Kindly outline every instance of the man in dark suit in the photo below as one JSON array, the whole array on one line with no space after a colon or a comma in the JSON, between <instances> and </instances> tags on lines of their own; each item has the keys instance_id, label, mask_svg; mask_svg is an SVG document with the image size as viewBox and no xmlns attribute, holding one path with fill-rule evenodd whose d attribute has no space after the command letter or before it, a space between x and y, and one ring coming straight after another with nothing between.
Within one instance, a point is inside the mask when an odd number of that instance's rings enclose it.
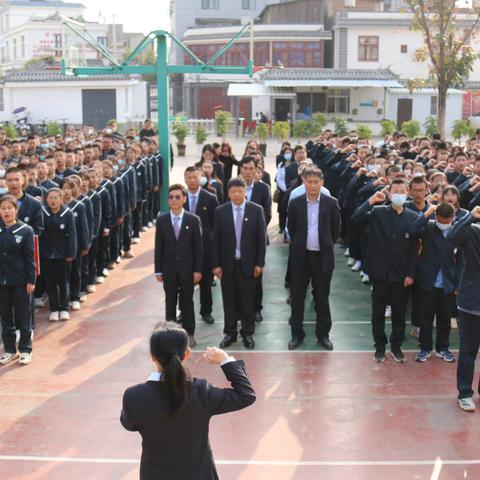
<instances>
[{"instance_id":1,"label":"man in dark suit","mask_svg":"<svg viewBox=\"0 0 480 480\"><path fill-rule=\"evenodd\" d=\"M391 305L392 313L392 333L390 337L391 355L396 362L401 363L405 362L406 358L401 349L405 334L405 317L408 294L408 289L414 282L418 250L418 242L409 234L411 225L418 218L418 214L404 207L408 193L408 184L402 177L393 180L388 188L387 194L391 201L391 205L377 205L385 202L387 198L385 193L378 191L355 211L352 219L368 222L370 229L367 258L367 270L373 287L372 294L372 330L376 351L373 358L377 363L385 362L385 349L387 342L385 331L385 310L387 305Z\"/></svg>"},{"instance_id":2,"label":"man in dark suit","mask_svg":"<svg viewBox=\"0 0 480 480\"><path fill-rule=\"evenodd\" d=\"M182 291L183 305L182 325L188 333L190 346L195 346L196 342L194 338L195 324L195 318L193 298L194 285L202 279L203 257L203 244L200 220L196 215L185 211L183 207L187 196L185 188L181 185L176 184L169 187L168 200L170 211L157 217L156 226L155 249L155 273L157 280L163 284L165 293L166 319L174 322L176 315L176 311L178 291Z\"/></svg>"},{"instance_id":3,"label":"man in dark suit","mask_svg":"<svg viewBox=\"0 0 480 480\"><path fill-rule=\"evenodd\" d=\"M237 340L237 323L239 313L242 325L240 333L246 348L253 349L254 345L253 335L255 328L255 297L256 279L262 274L265 261L266 247L266 227L263 209L256 204L246 200L246 186L244 180L240 178L230 179L228 186L228 192L230 201L217 208L215 212L213 243L213 272L221 281L225 323L224 328L225 337L220 344L221 348L228 347Z\"/></svg>"},{"instance_id":4,"label":"man in dark suit","mask_svg":"<svg viewBox=\"0 0 480 480\"><path fill-rule=\"evenodd\" d=\"M203 250L204 256L202 274L202 278L199 284L200 288L200 314L203 320L208 324L214 323L214 319L212 316L212 294L211 290L213 278L211 256L215 210L218 206L218 201L215 195L208 192L200 187L201 172L198 167L193 166L186 169L184 176L187 187L187 201L184 206L186 210L200 217L203 237Z\"/></svg>"},{"instance_id":5,"label":"man in dark suit","mask_svg":"<svg viewBox=\"0 0 480 480\"><path fill-rule=\"evenodd\" d=\"M333 346L329 338L329 334L332 324L329 303L330 284L334 268L334 254L333 249L341 228L340 213L337 200L332 197L320 194L323 183L323 175L320 169L314 167L304 172L304 183L307 193L290 202L288 213L288 228L291 240L291 251L290 255L292 284L291 289L292 294L291 303L292 312L290 321L291 325L292 339L289 343L288 348L293 351L301 344L305 336L303 326L305 296L310 279L312 283L316 314L316 335L319 343L328 350L332 350Z\"/></svg>"},{"instance_id":6,"label":"man in dark suit","mask_svg":"<svg viewBox=\"0 0 480 480\"><path fill-rule=\"evenodd\" d=\"M63 182L64 178L68 177L68 176L76 174L77 172L71 168L68 168L66 164L66 154L63 150L57 149L54 154L56 168L54 182L61 186Z\"/></svg>"},{"instance_id":7,"label":"man in dark suit","mask_svg":"<svg viewBox=\"0 0 480 480\"><path fill-rule=\"evenodd\" d=\"M255 203L262 207L264 212L265 220L267 228L272 216L272 200L270 188L267 184L261 181L255 181L255 177L257 162L253 156L247 156L242 159L240 163L240 176L246 182L247 196L247 201ZM263 292L262 275L257 280L256 284L255 299L255 320L259 323L263 320L261 312L263 308L262 302L263 298Z\"/></svg>"},{"instance_id":8,"label":"man in dark suit","mask_svg":"<svg viewBox=\"0 0 480 480\"><path fill-rule=\"evenodd\" d=\"M465 268L462 274L458 290L457 305L460 312L459 323L460 345L457 370L457 379L458 399L460 408L465 411L475 411L472 386L474 375L474 369L480 343L480 289L479 285L480 271L480 225L476 222L480 221L480 206L476 206L470 213L454 224L452 229L446 238L462 249L465 257ZM480 393L480 383L477 389Z\"/></svg>"}]
</instances>

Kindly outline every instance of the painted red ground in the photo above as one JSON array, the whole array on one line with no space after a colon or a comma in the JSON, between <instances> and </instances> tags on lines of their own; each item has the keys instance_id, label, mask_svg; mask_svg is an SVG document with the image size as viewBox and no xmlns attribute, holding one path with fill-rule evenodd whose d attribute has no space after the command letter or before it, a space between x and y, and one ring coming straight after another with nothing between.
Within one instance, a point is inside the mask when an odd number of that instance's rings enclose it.
<instances>
[{"instance_id":1,"label":"painted red ground","mask_svg":"<svg viewBox=\"0 0 480 480\"><path fill-rule=\"evenodd\" d=\"M480 465L463 465L462 461L480 459L480 414L464 414L457 409L455 399L455 367L434 359L423 365L413 362L411 353L407 365L396 365L391 360L380 366L373 363L370 353L246 353L240 355L246 362L258 395L257 403L246 411L215 418L212 423L211 439L221 479L369 479L480 479ZM42 314L35 340L34 363L26 368L11 366L0 370L0 470L2 479L23 479L74 480L94 479L117 480L138 478L138 466L134 464L71 463L22 461L2 461L1 456L27 456L130 460L139 459L140 439L138 435L124 431L118 421L122 393L127 386L145 380L150 371L146 339L155 322L163 317L162 287L152 277L150 245L154 234L151 230L143 239L135 259L121 265L72 320L63 324L47 325ZM207 376L213 383L225 383L218 369L203 364L196 353L190 366L194 375ZM412 465L412 461L434 461L438 458L447 461L460 461L460 465ZM405 462L409 465L374 465L380 461ZM365 466L348 466L351 461L374 462ZM332 462L347 462L346 466L332 465ZM291 462L277 467L274 462ZM247 465L252 460L263 464ZM311 465L302 462L326 462Z\"/></svg>"}]
</instances>

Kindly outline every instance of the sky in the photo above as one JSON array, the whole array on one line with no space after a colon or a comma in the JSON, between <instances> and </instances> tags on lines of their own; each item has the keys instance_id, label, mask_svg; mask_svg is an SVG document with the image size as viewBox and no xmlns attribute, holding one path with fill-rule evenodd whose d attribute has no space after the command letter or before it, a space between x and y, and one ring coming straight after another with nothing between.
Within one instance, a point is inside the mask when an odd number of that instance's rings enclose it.
<instances>
[{"instance_id":1,"label":"sky","mask_svg":"<svg viewBox=\"0 0 480 480\"><path fill-rule=\"evenodd\" d=\"M115 0L79 0L86 8L85 20L94 21L103 21L104 16L106 23L112 23L113 19L113 14L115 14L115 22L124 24L125 31L149 33L151 30L162 29L169 30L169 6L170 0L135 0L131 2Z\"/></svg>"}]
</instances>

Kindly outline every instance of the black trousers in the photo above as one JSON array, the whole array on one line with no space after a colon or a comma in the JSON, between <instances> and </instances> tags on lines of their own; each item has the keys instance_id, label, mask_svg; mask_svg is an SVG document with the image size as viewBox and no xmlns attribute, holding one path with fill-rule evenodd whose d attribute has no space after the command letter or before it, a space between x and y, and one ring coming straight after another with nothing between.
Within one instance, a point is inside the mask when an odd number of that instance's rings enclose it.
<instances>
[{"instance_id":1,"label":"black trousers","mask_svg":"<svg viewBox=\"0 0 480 480\"><path fill-rule=\"evenodd\" d=\"M457 368L457 386L459 399L472 397L474 393L472 389L474 374L475 361L477 356L480 344L480 316L474 315L460 310L459 323L460 347ZM480 381L477 389L480 394Z\"/></svg>"},{"instance_id":2,"label":"black trousers","mask_svg":"<svg viewBox=\"0 0 480 480\"><path fill-rule=\"evenodd\" d=\"M423 298L425 290L421 288L414 284L410 289L409 287L410 293L407 297L407 311L408 309L408 298L411 297L411 322L412 326L417 327L421 327L421 319L423 315L421 306L423 301Z\"/></svg>"},{"instance_id":3,"label":"black trousers","mask_svg":"<svg viewBox=\"0 0 480 480\"><path fill-rule=\"evenodd\" d=\"M65 261L65 259L44 259L44 268L46 289L49 301L50 311L53 312L69 310L69 290L70 264Z\"/></svg>"},{"instance_id":4,"label":"black trousers","mask_svg":"<svg viewBox=\"0 0 480 480\"><path fill-rule=\"evenodd\" d=\"M279 227L281 230L285 230L286 223L287 217L287 205L285 201L284 200L285 196L285 192L279 190L279 198L277 210L279 217Z\"/></svg>"},{"instance_id":5,"label":"black trousers","mask_svg":"<svg viewBox=\"0 0 480 480\"><path fill-rule=\"evenodd\" d=\"M88 274L87 285L94 285L97 271L97 267L98 245L98 237L94 237L91 244L88 257Z\"/></svg>"},{"instance_id":6,"label":"black trousers","mask_svg":"<svg viewBox=\"0 0 480 480\"><path fill-rule=\"evenodd\" d=\"M120 241L121 225L116 225L111 228L109 238L109 253L108 262L114 263L120 254Z\"/></svg>"},{"instance_id":7,"label":"black trousers","mask_svg":"<svg viewBox=\"0 0 480 480\"><path fill-rule=\"evenodd\" d=\"M80 297L81 286L82 270L82 266L84 261L84 257L79 254L74 260L71 264L70 283L70 301L79 301Z\"/></svg>"},{"instance_id":8,"label":"black trousers","mask_svg":"<svg viewBox=\"0 0 480 480\"><path fill-rule=\"evenodd\" d=\"M142 211L141 224L143 227L147 227L149 220L148 216L149 218L150 198L150 193L152 192L146 192L146 198L144 202Z\"/></svg>"},{"instance_id":9,"label":"black trousers","mask_svg":"<svg viewBox=\"0 0 480 480\"><path fill-rule=\"evenodd\" d=\"M186 330L189 335L194 335L195 327L195 318L193 296L194 291L193 276L193 271L190 278L182 278L178 275L169 275L163 277L163 285L165 293L165 309L167 321L176 321L177 298L180 298L182 309L182 327ZM180 291L180 296L178 295Z\"/></svg>"},{"instance_id":10,"label":"black trousers","mask_svg":"<svg viewBox=\"0 0 480 480\"><path fill-rule=\"evenodd\" d=\"M132 216L131 211L125 215L123 224L121 226L121 248L124 252L128 252L131 248L132 230Z\"/></svg>"},{"instance_id":11,"label":"black trousers","mask_svg":"<svg viewBox=\"0 0 480 480\"><path fill-rule=\"evenodd\" d=\"M143 205L143 201L141 200L136 203L136 206L132 213L132 219L133 237L138 238L139 238L140 234L140 229L142 225Z\"/></svg>"},{"instance_id":12,"label":"black trousers","mask_svg":"<svg viewBox=\"0 0 480 480\"><path fill-rule=\"evenodd\" d=\"M255 311L260 313L263 308L263 275L259 275L261 276L256 279L255 298Z\"/></svg>"},{"instance_id":13,"label":"black trousers","mask_svg":"<svg viewBox=\"0 0 480 480\"><path fill-rule=\"evenodd\" d=\"M425 290L417 286L415 291L413 308L418 312L418 318L420 322L420 350L432 351L433 345L433 326L434 316L436 316L436 339L435 348L437 352L443 351L448 349L451 326L451 314L453 306L455 302L455 294L446 294L443 289L436 288L432 291Z\"/></svg>"},{"instance_id":14,"label":"black trousers","mask_svg":"<svg viewBox=\"0 0 480 480\"><path fill-rule=\"evenodd\" d=\"M200 315L212 314L212 307L213 303L212 298L212 286L213 276L212 269L208 267L202 274L202 279L199 284L200 296Z\"/></svg>"},{"instance_id":15,"label":"black trousers","mask_svg":"<svg viewBox=\"0 0 480 480\"><path fill-rule=\"evenodd\" d=\"M97 251L97 255L96 276L103 276L103 270L106 268L110 253L110 236L109 235L105 236L100 236L98 239Z\"/></svg>"},{"instance_id":16,"label":"black trousers","mask_svg":"<svg viewBox=\"0 0 480 480\"><path fill-rule=\"evenodd\" d=\"M351 257L357 260L363 260L363 254L361 246L361 235L363 226L357 221L352 220L351 215L352 217L353 211L348 210L346 214L347 218L347 230L348 246Z\"/></svg>"},{"instance_id":17,"label":"black trousers","mask_svg":"<svg viewBox=\"0 0 480 480\"><path fill-rule=\"evenodd\" d=\"M237 336L237 323L240 316L242 326L240 333L242 337L254 335L255 329L255 297L256 279L252 276L247 276L243 271L240 260L235 260L233 271L228 275L223 274L221 280L221 284L224 315L224 333L233 336Z\"/></svg>"},{"instance_id":18,"label":"black trousers","mask_svg":"<svg viewBox=\"0 0 480 480\"><path fill-rule=\"evenodd\" d=\"M306 294L309 282L311 281L313 290L313 295L316 313L316 328L315 330L317 338L329 335L332 325L331 315L329 301L330 287L333 271L322 271L322 261L320 252L313 252L307 251L305 262L301 265L292 263L291 303L291 327L292 337L302 339L306 336L303 328L305 301Z\"/></svg>"},{"instance_id":19,"label":"black trousers","mask_svg":"<svg viewBox=\"0 0 480 480\"><path fill-rule=\"evenodd\" d=\"M385 347L388 342L385 332L385 309L387 305L391 305L392 313L391 319L392 323L392 332L390 338L391 349L400 348L404 340L405 334L405 318L408 289L404 287L403 282L391 282L384 280L370 279L373 287L372 296L372 330L375 348L381 351L385 351Z\"/></svg>"},{"instance_id":20,"label":"black trousers","mask_svg":"<svg viewBox=\"0 0 480 480\"><path fill-rule=\"evenodd\" d=\"M0 315L2 327L2 339L4 346L5 352L15 354L17 350L16 345L16 329L19 329L20 333L19 349L20 353L30 353L32 350L32 328L30 311L32 302L30 296L26 290L26 285L16 286L6 286L2 285L0 288Z\"/></svg>"}]
</instances>

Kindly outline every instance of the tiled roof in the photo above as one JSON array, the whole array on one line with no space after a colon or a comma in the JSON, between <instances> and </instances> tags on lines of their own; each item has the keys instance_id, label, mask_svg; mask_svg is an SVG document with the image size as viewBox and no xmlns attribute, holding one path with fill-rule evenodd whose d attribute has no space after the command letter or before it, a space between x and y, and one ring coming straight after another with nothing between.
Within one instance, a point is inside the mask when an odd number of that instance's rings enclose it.
<instances>
[{"instance_id":1,"label":"tiled roof","mask_svg":"<svg viewBox=\"0 0 480 480\"><path fill-rule=\"evenodd\" d=\"M39 71L15 71L8 73L4 76L4 82L14 82L18 83L25 82L52 82L75 81L100 81L127 80L133 77L126 75L119 74L105 75L80 76L68 75L63 75L60 71L46 70L41 70Z\"/></svg>"},{"instance_id":2,"label":"tiled roof","mask_svg":"<svg viewBox=\"0 0 480 480\"><path fill-rule=\"evenodd\" d=\"M84 4L78 3L64 2L60 0L10 0L8 3L13 6L41 7L61 7L66 8L70 7L75 8L85 8Z\"/></svg>"},{"instance_id":3,"label":"tiled roof","mask_svg":"<svg viewBox=\"0 0 480 480\"><path fill-rule=\"evenodd\" d=\"M342 69L324 68L320 69L308 68L275 68L271 69L266 69L261 71L256 74L258 80L266 81L287 80L291 81L318 80L398 80L398 76L388 69L381 70L355 69Z\"/></svg>"}]
</instances>

